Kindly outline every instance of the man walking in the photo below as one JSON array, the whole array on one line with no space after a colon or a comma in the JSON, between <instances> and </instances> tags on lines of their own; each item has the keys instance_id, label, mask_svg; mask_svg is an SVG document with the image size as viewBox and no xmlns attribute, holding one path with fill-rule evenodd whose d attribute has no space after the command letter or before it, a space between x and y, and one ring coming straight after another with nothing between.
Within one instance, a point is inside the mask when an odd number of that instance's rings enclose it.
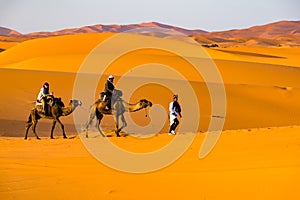
<instances>
[{"instance_id":1,"label":"man walking","mask_svg":"<svg viewBox=\"0 0 300 200\"><path fill-rule=\"evenodd\" d=\"M169 116L170 122L170 126L169 135L175 135L176 133L175 131L179 123L178 116L182 117L181 112L181 108L178 102L178 95L176 94L173 95L173 100L169 105L169 110L170 114Z\"/></svg>"}]
</instances>

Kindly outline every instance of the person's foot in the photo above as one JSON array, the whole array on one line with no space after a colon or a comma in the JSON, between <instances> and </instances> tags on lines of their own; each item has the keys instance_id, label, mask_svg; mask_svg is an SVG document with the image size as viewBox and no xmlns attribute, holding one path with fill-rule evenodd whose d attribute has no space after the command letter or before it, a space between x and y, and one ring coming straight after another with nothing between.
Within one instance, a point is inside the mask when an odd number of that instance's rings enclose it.
<instances>
[{"instance_id":1,"label":"person's foot","mask_svg":"<svg viewBox=\"0 0 300 200\"><path fill-rule=\"evenodd\" d=\"M177 133L173 130L168 134L171 135L175 135Z\"/></svg>"}]
</instances>

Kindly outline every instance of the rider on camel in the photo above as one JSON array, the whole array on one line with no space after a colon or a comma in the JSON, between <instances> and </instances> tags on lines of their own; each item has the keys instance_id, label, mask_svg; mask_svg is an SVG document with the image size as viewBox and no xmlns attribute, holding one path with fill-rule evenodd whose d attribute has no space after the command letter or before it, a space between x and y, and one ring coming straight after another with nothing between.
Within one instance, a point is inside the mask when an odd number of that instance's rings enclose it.
<instances>
[{"instance_id":1,"label":"rider on camel","mask_svg":"<svg viewBox=\"0 0 300 200\"><path fill-rule=\"evenodd\" d=\"M52 94L49 91L49 87L50 87L48 82L45 82L40 90L40 91L37 98L37 103L41 103L42 105L42 112L44 115L48 115L49 114L48 111L48 100L50 99L46 98Z\"/></svg>"},{"instance_id":2,"label":"rider on camel","mask_svg":"<svg viewBox=\"0 0 300 200\"><path fill-rule=\"evenodd\" d=\"M113 81L114 81L114 77L113 75L109 75L105 85L105 92L104 90L105 95L103 100L106 101L107 101L107 105L108 109L111 109L111 101L113 92L115 88Z\"/></svg>"}]
</instances>

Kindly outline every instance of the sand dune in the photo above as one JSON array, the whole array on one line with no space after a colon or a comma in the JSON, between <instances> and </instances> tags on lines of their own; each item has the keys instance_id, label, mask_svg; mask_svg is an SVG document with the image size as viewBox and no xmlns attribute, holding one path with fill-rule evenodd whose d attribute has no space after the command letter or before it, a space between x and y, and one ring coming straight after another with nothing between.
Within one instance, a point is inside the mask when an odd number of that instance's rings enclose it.
<instances>
[{"instance_id":1,"label":"sand dune","mask_svg":"<svg viewBox=\"0 0 300 200\"><path fill-rule=\"evenodd\" d=\"M6 50L28 39L24 38L20 38L9 36L1 36L0 34L0 49L2 49L2 51Z\"/></svg>"},{"instance_id":2,"label":"sand dune","mask_svg":"<svg viewBox=\"0 0 300 200\"><path fill-rule=\"evenodd\" d=\"M205 49L214 61L223 79L227 98L227 109L225 125L220 139L211 153L203 159L198 159L198 154L212 116L210 106L211 102L206 83L201 77L196 76L184 59L174 56L171 52L149 49L134 51L118 58L111 63L111 71L106 71L116 75L116 81L133 66L156 62L173 67L186 75L195 91L201 108L200 127L193 143L184 155L173 164L159 171L139 175L120 172L109 168L94 159L84 147L76 132L72 115L60 118L65 125L67 134L71 139L63 140L59 126L55 132L56 141L48 139L52 121L40 120L37 131L43 140L37 141L31 132L27 141L23 140L25 122L42 83L46 80L50 82L50 89L66 103L71 99L76 73L89 52L100 42L114 35L110 33L91 33L43 38L25 41L0 53L0 106L0 161L1 165L0 176L0 199L7 199L97 199L230 199L298 199L297 184L300 173L299 167L300 141L299 134L300 110L300 67L300 48L234 47L227 48ZM153 151L162 147L173 140L166 133L168 127L166 123L162 130L155 136L145 139L137 138L130 135L122 138L111 137L108 139L121 148L138 153ZM155 103L161 103L166 110L171 94L166 88L146 86L139 89L130 101L134 102L140 98L146 98ZM105 117L102 126L106 134L112 135L113 121L112 117ZM144 125L148 123L144 111L131 115L136 123ZM120 46L112 46L99 59L112 55L119 50ZM102 77L94 95L96 99L103 86L106 77ZM84 114L88 113L89 106L84 101L81 110ZM201 61L203 58L187 53L187 57ZM160 38L162 44L176 39ZM182 81L169 79L179 86ZM94 79L96 75L89 73L88 78ZM190 115L183 110L184 118ZM184 45L191 45L183 40ZM100 140L104 138L95 137Z\"/></svg>"},{"instance_id":3,"label":"sand dune","mask_svg":"<svg viewBox=\"0 0 300 200\"><path fill-rule=\"evenodd\" d=\"M300 96L299 81L300 72L299 68L300 64L298 57L300 53L300 48L273 48L251 47L231 47L233 48L205 49L214 60L223 78L227 94L227 116L225 126L226 130L258 127L283 126L298 124L300 119L300 111L298 101ZM5 84L0 85L2 93L1 104L5 105L9 102L13 102L0 111L3 120L25 120L42 83L45 79L51 83L51 89L57 96L61 96L65 102L72 98L72 88L77 71L88 52L94 48L97 44L112 34L81 34L38 39L27 41L0 54L0 60L2 83L10 83L9 87ZM117 60L114 64L120 71L113 71L117 76L128 67L154 61L162 62L166 64L181 67L185 64L176 58L169 59L166 53L152 51L145 51L131 54ZM203 80L197 79L192 82L198 93L202 105L209 105L209 96ZM211 115L209 107L204 106L201 111L202 120L201 131L205 131ZM146 97L155 102L167 102L168 97L163 95L159 97L148 94ZM103 90L100 82L97 92ZM66 119L68 124L73 120Z\"/></svg>"},{"instance_id":4,"label":"sand dune","mask_svg":"<svg viewBox=\"0 0 300 200\"><path fill-rule=\"evenodd\" d=\"M113 34L107 33L102 34L82 34L67 36L63 36L48 38L35 39L26 41L0 54L0 66L3 68L11 68L32 69L43 70L60 71L59 69L66 71L70 71L72 68L76 71L84 58L94 47L102 41L111 36ZM61 61L58 59L65 59L65 61ZM68 63L74 59L76 61ZM52 60L57 61L55 64ZM79 60L76 60L78 56ZM47 66L40 66L45 65Z\"/></svg>"}]
</instances>

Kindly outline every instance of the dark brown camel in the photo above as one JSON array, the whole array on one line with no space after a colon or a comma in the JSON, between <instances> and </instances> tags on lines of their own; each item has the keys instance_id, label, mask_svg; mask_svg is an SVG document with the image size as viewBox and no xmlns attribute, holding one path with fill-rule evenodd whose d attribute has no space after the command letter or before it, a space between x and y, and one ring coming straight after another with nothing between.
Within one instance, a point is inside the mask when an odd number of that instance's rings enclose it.
<instances>
[{"instance_id":1,"label":"dark brown camel","mask_svg":"<svg viewBox=\"0 0 300 200\"><path fill-rule=\"evenodd\" d=\"M77 107L82 105L81 101L77 100L70 100L69 106L65 107L64 106L64 105L60 98L53 98L53 102L51 107L50 108L50 114L46 116L47 115L42 114L41 109L37 106L31 110L28 120L26 124L26 129L25 138L23 139L27 139L28 132L30 127L32 126L33 133L34 133L37 139L40 139L37 134L36 131L36 127L39 119L44 118L53 120L50 139L54 139L53 134L54 129L57 122L60 124L63 132L63 137L67 139L67 137L64 130L64 126L60 120L59 118L62 116L66 116L72 113Z\"/></svg>"},{"instance_id":2,"label":"dark brown camel","mask_svg":"<svg viewBox=\"0 0 300 200\"><path fill-rule=\"evenodd\" d=\"M96 115L97 120L97 124L96 126L100 134L104 137L105 137L100 127L100 124L102 119L104 115L112 115L114 116L116 121L115 123L116 127L115 132L118 138L120 135L121 130L127 126L124 115L124 112L135 112L152 105L153 104L149 101L145 99L141 99L140 101L135 104L130 104L126 102L119 97L114 102L112 106L112 109L106 109L107 103L99 99L92 105L89 116L88 121L87 121L85 126L86 136L88 139L88 128L92 121L95 117ZM121 116L122 125L123 126L119 127L119 119Z\"/></svg>"}]
</instances>

